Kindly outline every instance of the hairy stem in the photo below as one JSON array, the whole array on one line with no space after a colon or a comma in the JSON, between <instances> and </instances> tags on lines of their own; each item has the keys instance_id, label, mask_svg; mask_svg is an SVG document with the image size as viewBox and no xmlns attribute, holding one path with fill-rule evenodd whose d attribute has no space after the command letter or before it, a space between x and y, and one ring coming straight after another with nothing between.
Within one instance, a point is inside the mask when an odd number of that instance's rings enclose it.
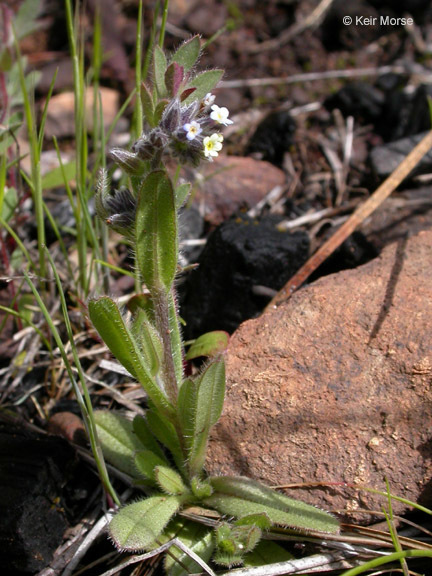
<instances>
[{"instance_id":1,"label":"hairy stem","mask_svg":"<svg viewBox=\"0 0 432 576\"><path fill-rule=\"evenodd\" d=\"M152 298L154 306L156 327L161 337L163 348L163 356L162 373L166 392L171 403L175 406L177 402L179 384L177 378L174 359L177 352L174 348L171 336L171 329L170 314L169 297L164 289L162 288L153 291Z\"/></svg>"}]
</instances>

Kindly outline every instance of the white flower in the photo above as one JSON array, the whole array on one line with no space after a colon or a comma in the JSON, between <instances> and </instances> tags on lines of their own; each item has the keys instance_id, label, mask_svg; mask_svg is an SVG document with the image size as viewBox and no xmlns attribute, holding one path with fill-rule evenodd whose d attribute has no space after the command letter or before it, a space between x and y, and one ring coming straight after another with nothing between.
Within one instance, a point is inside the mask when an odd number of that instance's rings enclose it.
<instances>
[{"instance_id":1,"label":"white flower","mask_svg":"<svg viewBox=\"0 0 432 576\"><path fill-rule=\"evenodd\" d=\"M211 94L212 93L207 93L203 100L203 104L206 106L210 106L214 103L215 99L215 95Z\"/></svg>"},{"instance_id":2,"label":"white flower","mask_svg":"<svg viewBox=\"0 0 432 576\"><path fill-rule=\"evenodd\" d=\"M194 121L192 121L192 122L184 124L183 128L186 132L186 138L190 141L192 141L198 135L203 131L198 122Z\"/></svg>"},{"instance_id":3,"label":"white flower","mask_svg":"<svg viewBox=\"0 0 432 576\"><path fill-rule=\"evenodd\" d=\"M203 141L204 148L204 152L205 156L210 160L208 161L213 161L213 157L217 157L219 152L222 148L223 136L217 133L215 133L210 136L205 137Z\"/></svg>"},{"instance_id":4,"label":"white flower","mask_svg":"<svg viewBox=\"0 0 432 576\"><path fill-rule=\"evenodd\" d=\"M225 107L220 107L215 104L211 106L212 111L210 115L210 118L217 122L217 123L225 125L232 124L233 122L232 120L228 119L229 112L227 108Z\"/></svg>"}]
</instances>

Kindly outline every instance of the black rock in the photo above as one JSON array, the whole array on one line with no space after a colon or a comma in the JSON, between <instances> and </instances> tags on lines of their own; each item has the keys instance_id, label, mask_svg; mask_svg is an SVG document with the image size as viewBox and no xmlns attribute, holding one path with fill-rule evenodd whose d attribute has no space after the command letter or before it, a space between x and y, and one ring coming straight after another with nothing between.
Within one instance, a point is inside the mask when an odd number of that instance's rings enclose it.
<instances>
[{"instance_id":1,"label":"black rock","mask_svg":"<svg viewBox=\"0 0 432 576\"><path fill-rule=\"evenodd\" d=\"M288 151L293 144L296 127L296 122L287 111L280 110L271 113L265 117L257 127L255 132L251 138L247 148L247 154L253 154L258 153L262 159L271 162L277 166L281 166L283 161L284 153Z\"/></svg>"},{"instance_id":2,"label":"black rock","mask_svg":"<svg viewBox=\"0 0 432 576\"><path fill-rule=\"evenodd\" d=\"M383 114L378 131L386 141L393 141L427 131L431 128L431 122L429 106L429 99L432 98L432 86L428 85L421 85L414 91L409 92L406 90L389 90L383 110Z\"/></svg>"},{"instance_id":3,"label":"black rock","mask_svg":"<svg viewBox=\"0 0 432 576\"><path fill-rule=\"evenodd\" d=\"M354 82L345 86L338 91L327 98L324 102L324 107L328 110L339 109L344 117L353 116L356 122L367 123L375 123L382 115L385 102L385 96L380 90L369 84L362 82Z\"/></svg>"},{"instance_id":4,"label":"black rock","mask_svg":"<svg viewBox=\"0 0 432 576\"><path fill-rule=\"evenodd\" d=\"M63 439L31 432L9 422L0 422L0 564L3 574L33 574L45 568L49 563L55 550L60 544L68 524L64 507L63 496L68 468L75 457L75 453L68 443Z\"/></svg>"},{"instance_id":5,"label":"black rock","mask_svg":"<svg viewBox=\"0 0 432 576\"><path fill-rule=\"evenodd\" d=\"M182 289L181 306L181 316L186 320L185 334L187 338L194 338L208 331L219 329L232 333L240 323L259 314L268 302L268 298L257 294L257 285L279 290L307 259L309 251L309 239L307 233L300 231L293 233L278 231L277 224L281 218L268 216L258 220L243 215L234 217L221 225L211 234L200 258L198 270L191 272Z\"/></svg>"},{"instance_id":6,"label":"black rock","mask_svg":"<svg viewBox=\"0 0 432 576\"><path fill-rule=\"evenodd\" d=\"M344 243L327 258L309 278L309 282L314 281L320 277L335 273L343 270L355 268L370 261L378 256L379 252L373 243L369 241L363 233L359 231L355 231Z\"/></svg>"},{"instance_id":7,"label":"black rock","mask_svg":"<svg viewBox=\"0 0 432 576\"><path fill-rule=\"evenodd\" d=\"M374 172L381 180L390 175L427 133L423 133L409 137L405 138L379 146L374 147L371 151L370 156L370 161ZM421 174L431 173L432 169L432 150L430 150L416 166L410 174L410 177Z\"/></svg>"}]
</instances>

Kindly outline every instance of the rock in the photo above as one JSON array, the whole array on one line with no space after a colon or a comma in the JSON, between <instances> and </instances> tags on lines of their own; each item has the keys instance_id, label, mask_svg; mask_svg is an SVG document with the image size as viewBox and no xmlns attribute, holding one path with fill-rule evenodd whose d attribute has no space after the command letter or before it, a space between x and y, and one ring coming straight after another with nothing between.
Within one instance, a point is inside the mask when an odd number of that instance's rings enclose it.
<instances>
[{"instance_id":1,"label":"rock","mask_svg":"<svg viewBox=\"0 0 432 576\"><path fill-rule=\"evenodd\" d=\"M306 232L300 231L293 233L281 232L277 228L280 217L270 216L257 220L244 215L235 217L224 223L211 234L199 260L199 267L188 276L181 308L181 315L186 320L185 333L188 338L194 338L205 332L218 329L233 332L241 322L260 313L270 300L258 293L261 286L278 291L284 284L306 261L309 251L309 240Z\"/></svg>"},{"instance_id":2,"label":"rock","mask_svg":"<svg viewBox=\"0 0 432 576\"><path fill-rule=\"evenodd\" d=\"M250 140L247 149L247 154L259 154L262 159L268 161L277 166L281 167L283 162L284 155L291 147L294 143L294 136L296 128L296 122L289 112L284 110L277 110L269 114L260 122Z\"/></svg>"},{"instance_id":3,"label":"rock","mask_svg":"<svg viewBox=\"0 0 432 576\"><path fill-rule=\"evenodd\" d=\"M335 109L339 109L344 117L353 116L355 121L365 124L371 123L375 124L379 120L383 113L383 107L385 103L385 96L380 90L370 84L363 82L353 82L343 87L337 92L327 97L324 102L324 106L327 110L331 111Z\"/></svg>"},{"instance_id":4,"label":"rock","mask_svg":"<svg viewBox=\"0 0 432 576\"><path fill-rule=\"evenodd\" d=\"M220 224L240 209L252 207L267 195L275 186L283 186L286 180L284 172L278 168L267 162L249 158L220 155L215 162L204 165L198 176L188 169L185 174L186 180L190 181L195 178L195 184L196 190L194 200L195 204L202 207L205 218L211 225L216 226Z\"/></svg>"},{"instance_id":5,"label":"rock","mask_svg":"<svg viewBox=\"0 0 432 576\"><path fill-rule=\"evenodd\" d=\"M48 139L54 136L58 138L73 136L75 133L74 105L75 97L73 92L66 92L55 95L51 98L48 106L48 110L45 128L45 135ZM103 111L104 126L108 127L113 123L118 110L119 93L115 90L103 87L99 88ZM91 131L93 127L93 108L94 94L92 89L88 88L85 95L86 109L86 120L87 130Z\"/></svg>"},{"instance_id":6,"label":"rock","mask_svg":"<svg viewBox=\"0 0 432 576\"><path fill-rule=\"evenodd\" d=\"M421 133L416 135L405 138L383 145L374 147L370 154L370 159L373 170L379 178L384 179L392 173L412 150L424 137L427 133ZM432 150L430 150L419 162L410 174L411 179L415 175L430 173L432 170Z\"/></svg>"},{"instance_id":7,"label":"rock","mask_svg":"<svg viewBox=\"0 0 432 576\"><path fill-rule=\"evenodd\" d=\"M65 500L65 487L68 477L67 472L75 458L75 452L64 439L35 433L8 421L1 421L0 426L0 477L1 481L0 502L0 563L3 574L33 574L45 568L51 560L54 552L61 542L68 523Z\"/></svg>"},{"instance_id":8,"label":"rock","mask_svg":"<svg viewBox=\"0 0 432 576\"><path fill-rule=\"evenodd\" d=\"M378 258L358 268L323 278L294 294L290 300L275 309L268 309L260 318L246 322L233 335L227 353L227 396L223 415L211 438L207 468L211 474L243 474L277 486L314 482L323 483L318 488L289 490L289 495L326 509L352 511L359 509L380 510L386 505L386 499L359 489L365 486L385 491L386 477L393 494L430 506L432 502L431 478L432 474L432 346L432 232L428 231L387 247ZM393 501L394 512L400 514L407 510L406 504ZM370 516L355 516L355 521L369 521Z\"/></svg>"}]
</instances>

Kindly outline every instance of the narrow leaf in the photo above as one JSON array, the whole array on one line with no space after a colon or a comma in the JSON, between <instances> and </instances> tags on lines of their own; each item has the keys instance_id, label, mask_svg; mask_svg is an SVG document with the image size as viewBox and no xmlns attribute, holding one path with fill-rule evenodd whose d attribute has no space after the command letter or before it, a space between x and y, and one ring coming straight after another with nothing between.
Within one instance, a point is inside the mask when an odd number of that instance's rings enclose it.
<instances>
[{"instance_id":1,"label":"narrow leaf","mask_svg":"<svg viewBox=\"0 0 432 576\"><path fill-rule=\"evenodd\" d=\"M213 495L204 501L204 505L211 507L224 514L229 514L238 518L254 513L266 513L273 523L308 532L316 531L330 533L339 533L339 523L336 518L327 513L305 503L292 499L265 486L251 479L239 477L212 477L210 481L215 491Z\"/></svg>"},{"instance_id":2,"label":"narrow leaf","mask_svg":"<svg viewBox=\"0 0 432 576\"><path fill-rule=\"evenodd\" d=\"M206 95L208 93L212 91L221 79L223 75L223 70L213 69L201 73L191 80L186 88L195 88L196 90L189 96L184 100L184 104L188 105L197 100L202 100Z\"/></svg>"},{"instance_id":3,"label":"narrow leaf","mask_svg":"<svg viewBox=\"0 0 432 576\"><path fill-rule=\"evenodd\" d=\"M199 556L204 562L209 562L214 549L214 543L212 531L205 527L197 523L182 521L182 522L174 520L167 528L164 534L165 539L177 538L193 552ZM166 554L164 563L166 572L168 576L185 576L202 572L202 567L197 564L192 558L183 551L174 546L170 548L170 554Z\"/></svg>"},{"instance_id":4,"label":"narrow leaf","mask_svg":"<svg viewBox=\"0 0 432 576\"><path fill-rule=\"evenodd\" d=\"M211 427L216 423L222 412L225 390L225 371L223 359L219 359L208 366L204 371L195 381L186 381L180 389L178 403L178 414L183 431L184 441L189 450L189 469L191 476L199 475L205 462L207 443Z\"/></svg>"},{"instance_id":5,"label":"narrow leaf","mask_svg":"<svg viewBox=\"0 0 432 576\"><path fill-rule=\"evenodd\" d=\"M250 553L245 556L244 563L245 567L263 566L270 564L280 562L285 562L293 559L293 555L280 545L269 540L259 542L257 546Z\"/></svg>"},{"instance_id":6,"label":"narrow leaf","mask_svg":"<svg viewBox=\"0 0 432 576\"><path fill-rule=\"evenodd\" d=\"M149 89L144 82L141 85L140 94L142 106L143 111L145 120L152 129L158 124L155 121L154 115L155 107L152 96Z\"/></svg>"},{"instance_id":7,"label":"narrow leaf","mask_svg":"<svg viewBox=\"0 0 432 576\"><path fill-rule=\"evenodd\" d=\"M177 216L175 206L174 193L170 179L164 171L153 171L145 180L139 193L136 220L136 251L137 261L143 280L150 289L157 290L164 289L169 292L177 270L178 254L177 225Z\"/></svg>"},{"instance_id":8,"label":"narrow leaf","mask_svg":"<svg viewBox=\"0 0 432 576\"><path fill-rule=\"evenodd\" d=\"M136 469L140 475L154 483L156 482L155 469L159 466L163 466L167 465L166 460L153 452L149 450L141 450L135 454L134 462Z\"/></svg>"},{"instance_id":9,"label":"narrow leaf","mask_svg":"<svg viewBox=\"0 0 432 576\"><path fill-rule=\"evenodd\" d=\"M188 490L184 483L180 474L173 469L167 466L159 465L154 471L155 479L161 490L165 493L171 495L178 495L185 494Z\"/></svg>"},{"instance_id":10,"label":"narrow leaf","mask_svg":"<svg viewBox=\"0 0 432 576\"><path fill-rule=\"evenodd\" d=\"M166 96L165 74L167 67L167 61L164 53L162 49L157 45L154 50L153 59L154 79L157 91L159 98L162 98Z\"/></svg>"},{"instance_id":11,"label":"narrow leaf","mask_svg":"<svg viewBox=\"0 0 432 576\"><path fill-rule=\"evenodd\" d=\"M140 348L150 372L153 377L156 376L160 368L163 354L162 343L156 328L149 322L144 311L140 309L135 316L131 327L131 331L136 341L140 344Z\"/></svg>"},{"instance_id":12,"label":"narrow leaf","mask_svg":"<svg viewBox=\"0 0 432 576\"><path fill-rule=\"evenodd\" d=\"M148 424L147 419L137 414L133 420L132 424L133 426L133 430L139 440L141 445L140 450L144 447L146 449L154 453L163 460L165 456L163 451L155 437L152 433Z\"/></svg>"},{"instance_id":13,"label":"narrow leaf","mask_svg":"<svg viewBox=\"0 0 432 576\"><path fill-rule=\"evenodd\" d=\"M169 102L167 99L163 99L158 102L155 108L154 115L154 119L155 125L158 125Z\"/></svg>"},{"instance_id":14,"label":"narrow leaf","mask_svg":"<svg viewBox=\"0 0 432 576\"><path fill-rule=\"evenodd\" d=\"M180 442L173 424L168 420L160 416L158 412L151 410L147 414L147 422L152 433L162 445L166 447L171 453L174 459L176 465L179 470L183 471L185 466L184 457Z\"/></svg>"},{"instance_id":15,"label":"narrow leaf","mask_svg":"<svg viewBox=\"0 0 432 576\"><path fill-rule=\"evenodd\" d=\"M216 356L225 351L228 345L229 335L226 331L212 331L201 336L196 339L189 349L186 355L186 360L189 360L200 357L211 357Z\"/></svg>"},{"instance_id":16,"label":"narrow leaf","mask_svg":"<svg viewBox=\"0 0 432 576\"><path fill-rule=\"evenodd\" d=\"M141 448L140 442L133 430L132 422L125 417L112 411L98 411L94 412L97 429L98 437L106 460L121 471L135 478L138 476L134 462L135 456L135 452Z\"/></svg>"},{"instance_id":17,"label":"narrow leaf","mask_svg":"<svg viewBox=\"0 0 432 576\"><path fill-rule=\"evenodd\" d=\"M184 67L173 61L168 67L166 71L165 78L165 83L169 94L171 98L175 97L180 89L184 78Z\"/></svg>"},{"instance_id":18,"label":"narrow leaf","mask_svg":"<svg viewBox=\"0 0 432 576\"><path fill-rule=\"evenodd\" d=\"M120 550L131 551L148 550L154 544L156 539L159 537L170 520L178 511L181 507L182 501L181 497L177 496L154 496L144 500L130 504L121 509L113 518L109 526L109 532L115 544Z\"/></svg>"},{"instance_id":19,"label":"narrow leaf","mask_svg":"<svg viewBox=\"0 0 432 576\"><path fill-rule=\"evenodd\" d=\"M102 297L96 300L91 300L88 307L91 320L99 334L110 350L117 359L141 384L151 399L157 407L165 413L172 411L172 407L164 393L155 383L133 336L125 323L118 307L114 301L107 297Z\"/></svg>"},{"instance_id":20,"label":"narrow leaf","mask_svg":"<svg viewBox=\"0 0 432 576\"><path fill-rule=\"evenodd\" d=\"M183 43L177 50L171 58L171 62L175 62L181 65L185 70L185 71L189 71L196 63L198 59L200 54L201 46L200 38L197 34L190 39Z\"/></svg>"},{"instance_id":21,"label":"narrow leaf","mask_svg":"<svg viewBox=\"0 0 432 576\"><path fill-rule=\"evenodd\" d=\"M190 182L186 182L177 186L175 190L175 198L176 210L179 210L185 203L190 193L191 187L192 187Z\"/></svg>"}]
</instances>

